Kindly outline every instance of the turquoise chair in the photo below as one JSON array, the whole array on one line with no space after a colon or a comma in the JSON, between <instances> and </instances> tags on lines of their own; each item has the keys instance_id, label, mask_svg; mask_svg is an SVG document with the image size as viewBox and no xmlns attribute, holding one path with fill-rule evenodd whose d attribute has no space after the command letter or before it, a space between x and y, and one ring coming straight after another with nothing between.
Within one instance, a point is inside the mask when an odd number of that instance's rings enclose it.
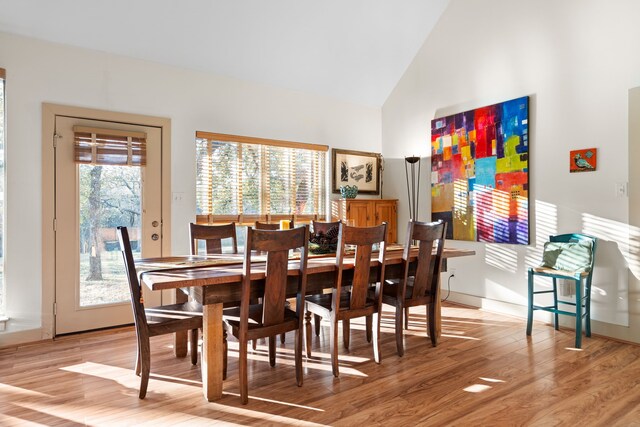
<instances>
[{"instance_id":1,"label":"turquoise chair","mask_svg":"<svg viewBox=\"0 0 640 427\"><path fill-rule=\"evenodd\" d=\"M560 314L574 316L576 320L576 329L575 348L581 348L582 330L582 322L585 317L585 336L591 337L590 313L591 286L597 239L587 235L574 233L550 236L550 241L545 244L542 264L538 267L528 269L528 304L527 335L531 335L534 310L543 310L554 314L554 326L557 331L559 327L558 317ZM575 301L558 300L557 279L575 280ZM551 290L543 290L535 291L534 286L534 276L552 277L553 286ZM535 294L553 293L553 306L541 306L534 303ZM567 311L559 308L559 304L573 306L575 311ZM584 295L581 289L584 281Z\"/></svg>"}]
</instances>

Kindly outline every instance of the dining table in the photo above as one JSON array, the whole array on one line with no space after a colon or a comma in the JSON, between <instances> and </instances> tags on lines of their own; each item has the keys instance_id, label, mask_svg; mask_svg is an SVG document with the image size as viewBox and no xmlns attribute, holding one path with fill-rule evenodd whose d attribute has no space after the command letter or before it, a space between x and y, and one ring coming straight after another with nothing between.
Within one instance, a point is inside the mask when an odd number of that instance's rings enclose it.
<instances>
[{"instance_id":1,"label":"dining table","mask_svg":"<svg viewBox=\"0 0 640 427\"><path fill-rule=\"evenodd\" d=\"M140 259L136 261L136 267L142 283L154 291L181 289L203 306L203 340L201 358L202 380L204 397L210 402L222 397L223 381L223 304L239 302L241 298L241 285L244 254L200 255L176 256ZM312 295L334 287L336 265L335 253L308 257L306 293ZM392 244L387 247L385 266L385 281L403 278L402 245ZM259 297L264 286L265 272L265 259L252 255L251 279L252 297ZM288 261L289 281L287 291L288 295L295 296L297 288L297 279L299 258L293 254ZM474 255L474 250L446 247L443 251L443 271L448 259ZM438 337L441 331L440 300L438 295L436 311L436 333ZM345 259L344 274L348 277L353 257L347 255ZM417 248L411 250L410 262L415 261L418 252ZM377 252L372 257L372 268L377 267Z\"/></svg>"}]
</instances>

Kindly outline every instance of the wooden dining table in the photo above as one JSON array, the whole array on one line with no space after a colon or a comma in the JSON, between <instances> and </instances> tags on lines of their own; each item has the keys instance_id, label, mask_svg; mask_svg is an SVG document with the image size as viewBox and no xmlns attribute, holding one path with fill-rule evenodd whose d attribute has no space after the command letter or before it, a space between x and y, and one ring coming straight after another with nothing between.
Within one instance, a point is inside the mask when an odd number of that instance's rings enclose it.
<instances>
[{"instance_id":1,"label":"wooden dining table","mask_svg":"<svg viewBox=\"0 0 640 427\"><path fill-rule=\"evenodd\" d=\"M209 401L217 400L222 396L223 376L223 303L240 302L243 254L223 254L202 256L179 256L141 259L135 262L142 282L153 291L183 288L196 301L203 305L203 340L201 362L204 397ZM308 258L307 294L314 294L333 287L335 277L336 263L335 254ZM385 279L399 279L403 276L402 259L402 245L388 245ZM252 264L252 290L257 298L264 283L265 273L265 262L258 257ZM293 256L289 261L289 275L288 294L295 296L297 284L298 260ZM443 254L445 260L452 258L474 255L476 251L464 249L445 248ZM440 335L441 326L440 313L440 298L437 298L438 304L436 311L436 335ZM345 260L345 275L349 275L349 256ZM413 261L417 255L417 249L411 253ZM374 257L373 267L377 266L377 253Z\"/></svg>"}]
</instances>

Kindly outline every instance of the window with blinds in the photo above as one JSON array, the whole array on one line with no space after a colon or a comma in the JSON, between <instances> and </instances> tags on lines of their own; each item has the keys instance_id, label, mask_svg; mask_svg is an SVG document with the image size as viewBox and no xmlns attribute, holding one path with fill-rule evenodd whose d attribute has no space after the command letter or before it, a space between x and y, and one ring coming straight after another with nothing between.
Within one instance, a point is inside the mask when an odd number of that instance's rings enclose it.
<instances>
[{"instance_id":1,"label":"window with blinds","mask_svg":"<svg viewBox=\"0 0 640 427\"><path fill-rule=\"evenodd\" d=\"M74 144L75 162L82 164L127 166L144 166L146 163L146 132L125 131L78 126L74 126Z\"/></svg>"},{"instance_id":2,"label":"window with blinds","mask_svg":"<svg viewBox=\"0 0 640 427\"><path fill-rule=\"evenodd\" d=\"M326 158L327 146L200 132L196 133L197 176L196 180L197 212L200 222L233 221L249 223L258 220L273 220L292 216L302 221L326 217Z\"/></svg>"}]
</instances>

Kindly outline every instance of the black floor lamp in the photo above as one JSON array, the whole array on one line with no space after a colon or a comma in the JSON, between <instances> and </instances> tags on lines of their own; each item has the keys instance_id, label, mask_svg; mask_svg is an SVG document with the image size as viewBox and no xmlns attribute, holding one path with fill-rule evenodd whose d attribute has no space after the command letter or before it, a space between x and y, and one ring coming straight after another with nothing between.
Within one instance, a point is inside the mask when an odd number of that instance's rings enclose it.
<instances>
[{"instance_id":1,"label":"black floor lamp","mask_svg":"<svg viewBox=\"0 0 640 427\"><path fill-rule=\"evenodd\" d=\"M420 157L414 156L405 157L405 170L406 174L409 208L409 215L411 220L417 220L418 215L419 195L420 165ZM417 165L417 176L416 173L416 163Z\"/></svg>"}]
</instances>

